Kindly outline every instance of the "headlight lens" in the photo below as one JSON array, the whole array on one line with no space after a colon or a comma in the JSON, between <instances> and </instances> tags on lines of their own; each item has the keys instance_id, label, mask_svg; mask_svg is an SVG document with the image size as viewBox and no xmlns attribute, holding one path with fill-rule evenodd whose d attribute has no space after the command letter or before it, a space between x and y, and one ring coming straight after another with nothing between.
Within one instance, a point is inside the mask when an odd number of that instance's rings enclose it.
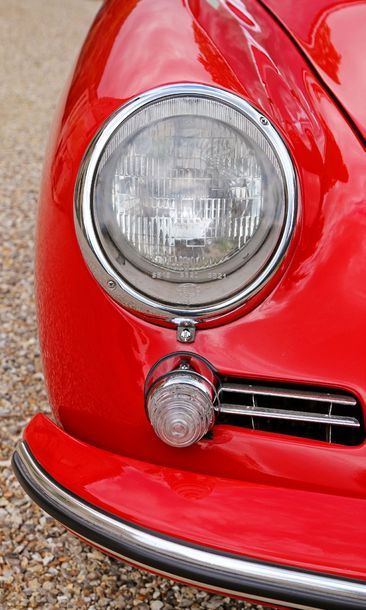
<instances>
[{"instance_id":1,"label":"headlight lens","mask_svg":"<svg viewBox=\"0 0 366 610\"><path fill-rule=\"evenodd\" d=\"M294 174L292 164L282 141L273 127L250 106L238 97L212 88L183 85L158 90L122 108L99 136L98 145L84 166L84 181L78 194L83 200L78 215L84 234L89 227L87 238L100 265L118 284L116 299L126 303L125 294L141 305L184 314L217 311L231 302L235 305L259 287L277 264L288 242L293 225L295 209Z\"/></svg>"}]
</instances>

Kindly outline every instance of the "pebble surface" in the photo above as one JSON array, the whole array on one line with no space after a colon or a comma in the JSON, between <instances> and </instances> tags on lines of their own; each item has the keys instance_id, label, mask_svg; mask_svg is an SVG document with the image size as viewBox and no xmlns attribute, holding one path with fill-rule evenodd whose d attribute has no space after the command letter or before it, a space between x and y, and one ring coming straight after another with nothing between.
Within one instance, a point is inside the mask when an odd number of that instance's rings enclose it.
<instances>
[{"instance_id":1,"label":"pebble surface","mask_svg":"<svg viewBox=\"0 0 366 610\"><path fill-rule=\"evenodd\" d=\"M33 291L33 249L37 199L46 140L53 113L62 88L88 28L101 3L96 0L0 0L0 206L1 224L0 247L1 251L0 284L0 351L1 355L0 400L0 609L18 610L23 609L114 609L167 610L182 608L218 610L263 608L208 593L142 572L105 556L76 539L30 501L17 483L10 467L10 456L26 422L38 411L49 411L42 375L36 327Z\"/></svg>"}]
</instances>

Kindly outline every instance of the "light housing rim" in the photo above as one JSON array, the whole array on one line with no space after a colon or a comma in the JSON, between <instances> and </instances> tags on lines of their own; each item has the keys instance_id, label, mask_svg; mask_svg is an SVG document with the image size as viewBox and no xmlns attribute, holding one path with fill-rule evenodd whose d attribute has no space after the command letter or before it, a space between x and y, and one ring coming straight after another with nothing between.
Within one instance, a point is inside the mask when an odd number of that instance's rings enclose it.
<instances>
[{"instance_id":1,"label":"light housing rim","mask_svg":"<svg viewBox=\"0 0 366 610\"><path fill-rule=\"evenodd\" d=\"M244 305L249 299L260 291L278 269L290 244L295 227L298 207L297 200L297 178L294 164L284 140L272 123L250 103L237 94L217 87L191 83L165 85L140 94L118 108L103 124L90 143L82 160L76 180L74 195L74 218L77 237L84 258L93 276L112 299L130 311L175 326L174 319L181 316L191 319L198 323L220 318ZM176 306L159 301L140 292L121 277L107 257L100 242L94 224L92 195L97 168L106 146L122 123L144 106L165 98L182 96L191 95L221 102L241 113L257 127L269 142L281 168L286 201L285 217L281 236L277 247L268 263L252 281L234 294L220 301L200 306Z\"/></svg>"}]
</instances>

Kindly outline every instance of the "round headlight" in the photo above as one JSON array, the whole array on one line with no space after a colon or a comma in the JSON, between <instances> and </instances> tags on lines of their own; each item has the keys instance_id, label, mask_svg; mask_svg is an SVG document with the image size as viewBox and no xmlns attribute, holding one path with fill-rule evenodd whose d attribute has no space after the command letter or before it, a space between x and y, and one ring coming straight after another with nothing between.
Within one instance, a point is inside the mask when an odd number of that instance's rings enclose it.
<instances>
[{"instance_id":1,"label":"round headlight","mask_svg":"<svg viewBox=\"0 0 366 610\"><path fill-rule=\"evenodd\" d=\"M221 90L199 85L175 85L148 92L119 109L104 126L92 143L80 171L76 194L76 211L80 241L91 270L115 299L130 308L163 317L193 316L199 319L219 315L239 305L262 286L279 264L289 242L295 219L295 173L287 149L274 127L257 110L237 96Z\"/></svg>"}]
</instances>

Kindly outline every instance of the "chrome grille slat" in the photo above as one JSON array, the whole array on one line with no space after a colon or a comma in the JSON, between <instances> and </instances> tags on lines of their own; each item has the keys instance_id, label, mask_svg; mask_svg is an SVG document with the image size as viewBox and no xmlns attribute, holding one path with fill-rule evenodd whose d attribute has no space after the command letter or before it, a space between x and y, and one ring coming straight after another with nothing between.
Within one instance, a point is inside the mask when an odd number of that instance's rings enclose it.
<instances>
[{"instance_id":1,"label":"chrome grille slat","mask_svg":"<svg viewBox=\"0 0 366 610\"><path fill-rule=\"evenodd\" d=\"M287 410L259 407L255 407L251 405L236 405L222 403L220 406L220 412L229 414L256 417L280 419L295 421L302 421L310 423L317 423L331 425L355 427L360 427L360 423L356 418L325 414L301 411Z\"/></svg>"},{"instance_id":2,"label":"chrome grille slat","mask_svg":"<svg viewBox=\"0 0 366 610\"><path fill-rule=\"evenodd\" d=\"M311 400L319 402L323 402L344 405L356 405L357 401L351 396L341 395L324 392L316 392L305 390L259 386L248 384L231 383L227 382L222 384L220 388L220 393L226 392L243 394L267 396L304 400Z\"/></svg>"},{"instance_id":3,"label":"chrome grille slat","mask_svg":"<svg viewBox=\"0 0 366 610\"><path fill-rule=\"evenodd\" d=\"M224 378L218 390L220 406L218 423L227 424L244 428L250 428L255 432L267 432L316 440L332 444L357 445L365 440L364 418L361 405L354 396L342 391L285 386L263 384L252 381Z\"/></svg>"}]
</instances>

